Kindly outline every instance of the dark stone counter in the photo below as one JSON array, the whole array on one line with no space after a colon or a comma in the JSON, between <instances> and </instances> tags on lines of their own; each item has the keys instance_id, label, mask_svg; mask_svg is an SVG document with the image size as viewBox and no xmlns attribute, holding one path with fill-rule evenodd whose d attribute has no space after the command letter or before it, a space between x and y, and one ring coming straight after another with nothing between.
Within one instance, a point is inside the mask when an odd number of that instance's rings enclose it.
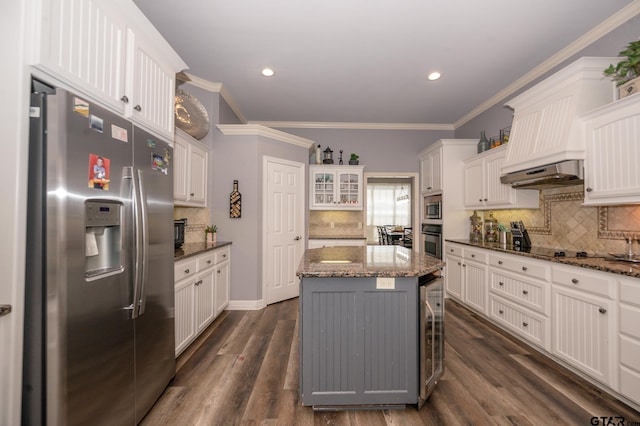
<instances>
[{"instance_id":1,"label":"dark stone counter","mask_svg":"<svg viewBox=\"0 0 640 426\"><path fill-rule=\"evenodd\" d=\"M215 243L204 242L198 243L185 243L181 248L175 249L174 262L180 260L212 250L220 248L231 244L231 242L219 241Z\"/></svg>"}]
</instances>

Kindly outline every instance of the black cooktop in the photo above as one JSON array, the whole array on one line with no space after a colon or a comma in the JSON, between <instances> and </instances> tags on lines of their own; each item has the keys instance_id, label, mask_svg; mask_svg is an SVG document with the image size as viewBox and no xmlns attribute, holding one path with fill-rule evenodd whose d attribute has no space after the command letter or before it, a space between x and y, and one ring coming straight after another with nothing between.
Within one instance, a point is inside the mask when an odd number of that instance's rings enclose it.
<instances>
[{"instance_id":1,"label":"black cooktop","mask_svg":"<svg viewBox=\"0 0 640 426\"><path fill-rule=\"evenodd\" d=\"M518 251L528 253L539 256L546 257L553 257L576 258L583 258L590 257L586 251L576 251L561 249L557 249L541 247L535 247L523 248L514 246L512 251Z\"/></svg>"}]
</instances>

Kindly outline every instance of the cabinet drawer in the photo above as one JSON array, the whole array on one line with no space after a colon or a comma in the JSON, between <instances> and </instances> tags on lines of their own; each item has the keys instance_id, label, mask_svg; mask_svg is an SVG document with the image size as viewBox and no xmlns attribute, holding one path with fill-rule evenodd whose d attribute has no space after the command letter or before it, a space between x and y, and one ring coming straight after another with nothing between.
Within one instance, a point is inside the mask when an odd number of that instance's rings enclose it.
<instances>
[{"instance_id":1,"label":"cabinet drawer","mask_svg":"<svg viewBox=\"0 0 640 426\"><path fill-rule=\"evenodd\" d=\"M548 298L547 293L547 288L544 284L531 281L524 281L508 274L500 273L491 271L491 290L505 297L539 312L545 313L545 300Z\"/></svg>"},{"instance_id":2,"label":"cabinet drawer","mask_svg":"<svg viewBox=\"0 0 640 426\"><path fill-rule=\"evenodd\" d=\"M640 341L622 336L620 338L620 363L625 366L634 370L640 373Z\"/></svg>"},{"instance_id":3,"label":"cabinet drawer","mask_svg":"<svg viewBox=\"0 0 640 426\"><path fill-rule=\"evenodd\" d=\"M497 254L490 254L489 259L490 265L501 268L530 277L537 278L541 280L548 280L550 275L550 265L542 263L545 261L533 261L520 256L512 256Z\"/></svg>"},{"instance_id":4,"label":"cabinet drawer","mask_svg":"<svg viewBox=\"0 0 640 426\"><path fill-rule=\"evenodd\" d=\"M215 252L210 252L197 256L197 268L198 272L202 271L203 270L214 266L215 262Z\"/></svg>"},{"instance_id":5,"label":"cabinet drawer","mask_svg":"<svg viewBox=\"0 0 640 426\"><path fill-rule=\"evenodd\" d=\"M547 325L546 318L530 313L492 295L490 302L490 314L493 319L518 333L532 342L542 347L545 347L545 332Z\"/></svg>"},{"instance_id":6,"label":"cabinet drawer","mask_svg":"<svg viewBox=\"0 0 640 426\"><path fill-rule=\"evenodd\" d=\"M484 263L486 264L488 256L487 252L483 250L479 250L471 248L466 248L464 251L464 258L470 260L472 260L476 262Z\"/></svg>"},{"instance_id":7,"label":"cabinet drawer","mask_svg":"<svg viewBox=\"0 0 640 426\"><path fill-rule=\"evenodd\" d=\"M175 263L174 268L174 280L179 281L185 278L195 275L196 271L196 263L197 263L195 258Z\"/></svg>"},{"instance_id":8,"label":"cabinet drawer","mask_svg":"<svg viewBox=\"0 0 640 426\"><path fill-rule=\"evenodd\" d=\"M446 254L449 254L457 256L462 257L463 253L463 247L459 245L447 244L446 247Z\"/></svg>"},{"instance_id":9,"label":"cabinet drawer","mask_svg":"<svg viewBox=\"0 0 640 426\"><path fill-rule=\"evenodd\" d=\"M615 284L612 280L605 276L589 271L576 267L571 267L555 265L552 268L552 282L576 289L611 298L613 298L615 294L614 290Z\"/></svg>"},{"instance_id":10,"label":"cabinet drawer","mask_svg":"<svg viewBox=\"0 0 640 426\"><path fill-rule=\"evenodd\" d=\"M620 302L634 305L640 307L640 280L620 280Z\"/></svg>"},{"instance_id":11,"label":"cabinet drawer","mask_svg":"<svg viewBox=\"0 0 640 426\"><path fill-rule=\"evenodd\" d=\"M627 369L621 365L620 370L620 393L621 393L637 403L640 403L640 373Z\"/></svg>"},{"instance_id":12,"label":"cabinet drawer","mask_svg":"<svg viewBox=\"0 0 640 426\"><path fill-rule=\"evenodd\" d=\"M227 246L220 249L218 249L214 251L215 257L214 264L218 264L225 261L230 259L230 248L231 247Z\"/></svg>"},{"instance_id":13,"label":"cabinet drawer","mask_svg":"<svg viewBox=\"0 0 640 426\"><path fill-rule=\"evenodd\" d=\"M620 314L620 332L636 338L640 340L640 308L630 306L623 304L619 304Z\"/></svg>"}]
</instances>

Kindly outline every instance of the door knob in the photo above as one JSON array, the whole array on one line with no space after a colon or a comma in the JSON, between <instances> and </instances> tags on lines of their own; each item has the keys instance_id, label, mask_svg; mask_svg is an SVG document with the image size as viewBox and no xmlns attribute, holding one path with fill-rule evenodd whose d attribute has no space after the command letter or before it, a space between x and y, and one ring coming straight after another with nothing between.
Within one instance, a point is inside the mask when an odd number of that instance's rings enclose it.
<instances>
[{"instance_id":1,"label":"door knob","mask_svg":"<svg viewBox=\"0 0 640 426\"><path fill-rule=\"evenodd\" d=\"M0 305L0 317L3 316L8 315L12 310L12 306L7 304L2 304L4 305Z\"/></svg>"},{"instance_id":2,"label":"door knob","mask_svg":"<svg viewBox=\"0 0 640 426\"><path fill-rule=\"evenodd\" d=\"M299 241L301 238L301 236L296 236L294 239L294 241Z\"/></svg>"}]
</instances>

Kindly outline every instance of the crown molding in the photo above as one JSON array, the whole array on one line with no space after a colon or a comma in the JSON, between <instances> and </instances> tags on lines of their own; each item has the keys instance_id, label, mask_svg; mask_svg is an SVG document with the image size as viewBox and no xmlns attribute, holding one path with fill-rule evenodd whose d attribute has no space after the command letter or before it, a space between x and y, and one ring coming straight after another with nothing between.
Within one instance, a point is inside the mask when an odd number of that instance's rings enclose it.
<instances>
[{"instance_id":1,"label":"crown molding","mask_svg":"<svg viewBox=\"0 0 640 426\"><path fill-rule=\"evenodd\" d=\"M246 118L235 101L233 99L226 87L221 83L214 83L201 78L187 72L182 72L189 78L185 82L213 93L218 93L222 97L239 119L243 123L247 122Z\"/></svg>"},{"instance_id":2,"label":"crown molding","mask_svg":"<svg viewBox=\"0 0 640 426\"><path fill-rule=\"evenodd\" d=\"M626 22L640 13L640 0L634 0L634 1L552 56L529 72L472 110L453 124L456 129L513 94L518 90L530 83L602 37Z\"/></svg>"},{"instance_id":3,"label":"crown molding","mask_svg":"<svg viewBox=\"0 0 640 426\"><path fill-rule=\"evenodd\" d=\"M298 146L303 147L308 149L316 143L312 140L293 135L258 124L220 124L216 126L223 135L263 136L277 141L287 143Z\"/></svg>"},{"instance_id":4,"label":"crown molding","mask_svg":"<svg viewBox=\"0 0 640 426\"><path fill-rule=\"evenodd\" d=\"M272 128L296 128L319 129L338 129L361 130L416 130L420 131L431 130L455 130L452 124L405 123L377 123L355 122L308 122L286 121L251 121L250 124L258 124Z\"/></svg>"}]
</instances>

